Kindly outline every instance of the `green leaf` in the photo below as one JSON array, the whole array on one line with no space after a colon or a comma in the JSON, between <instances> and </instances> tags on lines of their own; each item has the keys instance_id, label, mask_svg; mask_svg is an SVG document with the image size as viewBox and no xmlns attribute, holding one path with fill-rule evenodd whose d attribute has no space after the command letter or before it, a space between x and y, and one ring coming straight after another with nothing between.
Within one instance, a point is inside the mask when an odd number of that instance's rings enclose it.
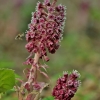
<instances>
[{"instance_id":1,"label":"green leaf","mask_svg":"<svg viewBox=\"0 0 100 100\"><path fill-rule=\"evenodd\" d=\"M6 69L2 68L1 70L0 68L0 93L3 93L11 89L12 89L15 84L15 76L14 71L10 69Z\"/></svg>"},{"instance_id":2,"label":"green leaf","mask_svg":"<svg viewBox=\"0 0 100 100\"><path fill-rule=\"evenodd\" d=\"M43 99L44 100L53 100L55 99L51 96L48 97Z\"/></svg>"}]
</instances>

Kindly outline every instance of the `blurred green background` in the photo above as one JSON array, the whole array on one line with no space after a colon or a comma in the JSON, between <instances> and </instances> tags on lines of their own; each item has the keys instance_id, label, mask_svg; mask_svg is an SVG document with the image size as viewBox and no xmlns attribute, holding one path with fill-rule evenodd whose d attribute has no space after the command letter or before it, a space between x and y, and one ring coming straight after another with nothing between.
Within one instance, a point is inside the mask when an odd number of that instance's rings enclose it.
<instances>
[{"instance_id":1,"label":"blurred green background","mask_svg":"<svg viewBox=\"0 0 100 100\"><path fill-rule=\"evenodd\" d=\"M64 70L71 72L74 69L78 70L81 74L81 79L82 83L78 91L75 96L72 100L100 100L100 0L58 0L58 4L63 4L67 6L67 18L63 35L63 40L61 41L61 45L58 51L53 55L49 54L50 60L47 64L48 64L49 68L47 69L48 71L48 75L50 76L51 80L51 88L45 89L42 95L44 97L52 96L51 95L52 88L60 74L61 75ZM23 78L25 78L22 71L25 67L29 67L22 64L26 59L26 58L29 54L25 48L26 41L24 37L23 41L15 40L15 37L17 34L25 32L28 28L28 24L30 23L31 17L31 12L34 12L37 1L38 0L0 0L0 68L11 68L15 70L15 72ZM3 96L2 100L18 100L17 96L14 92L10 91L8 91L4 97ZM40 75L40 79L45 80L43 81L48 80L44 78L44 77ZM53 100L51 99L45 99L48 100ZM38 1L42 1L44 0L40 0Z\"/></svg>"}]
</instances>

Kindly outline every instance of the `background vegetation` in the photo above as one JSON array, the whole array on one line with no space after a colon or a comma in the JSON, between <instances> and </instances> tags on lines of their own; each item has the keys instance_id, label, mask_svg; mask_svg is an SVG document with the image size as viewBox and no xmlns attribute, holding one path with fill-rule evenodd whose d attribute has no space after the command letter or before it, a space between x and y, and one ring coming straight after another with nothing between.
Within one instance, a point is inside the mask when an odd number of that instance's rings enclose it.
<instances>
[{"instance_id":1,"label":"background vegetation","mask_svg":"<svg viewBox=\"0 0 100 100\"><path fill-rule=\"evenodd\" d=\"M49 65L48 72L48 73L51 78L51 88L45 89L44 94L43 92L42 97L49 97L46 99L42 99L45 100L52 100L51 94L50 94L57 78L58 78L60 74L61 76L63 71L71 71L74 69L78 70L81 74L81 78L82 84L74 98L71 100L100 100L100 0L58 0L58 2L67 6L67 18L64 32L63 39L61 43L61 46L57 52L53 55L49 55L50 59L50 63L46 63ZM17 41L15 40L15 36L20 33L22 33L26 31L31 19L31 12L34 12L37 0L0 0L0 68L11 68L15 70L16 74L21 75L21 78L24 78L22 71L26 66L22 65L28 55L28 53L24 47L26 43L25 37L22 41ZM12 100L17 100L17 95L12 91L8 91L5 96L3 96L2 100ZM40 76L40 79L46 81L43 76ZM40 0L38 1L42 1L44 0Z\"/></svg>"}]
</instances>

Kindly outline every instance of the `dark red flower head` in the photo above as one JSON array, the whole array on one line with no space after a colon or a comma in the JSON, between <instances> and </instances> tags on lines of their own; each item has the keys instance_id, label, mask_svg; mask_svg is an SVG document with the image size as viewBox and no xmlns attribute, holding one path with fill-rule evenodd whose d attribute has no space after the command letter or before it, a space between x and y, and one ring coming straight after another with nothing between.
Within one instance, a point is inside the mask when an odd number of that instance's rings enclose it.
<instances>
[{"instance_id":1,"label":"dark red flower head","mask_svg":"<svg viewBox=\"0 0 100 100\"><path fill-rule=\"evenodd\" d=\"M80 81L78 79L80 76L81 75L77 72L79 71L73 70L74 71L70 74L69 75L66 71L63 75L63 77L59 78L57 81L56 85L53 90L52 95L56 98L54 99L61 100L71 100L72 96L73 97L77 90L80 84Z\"/></svg>"}]
</instances>

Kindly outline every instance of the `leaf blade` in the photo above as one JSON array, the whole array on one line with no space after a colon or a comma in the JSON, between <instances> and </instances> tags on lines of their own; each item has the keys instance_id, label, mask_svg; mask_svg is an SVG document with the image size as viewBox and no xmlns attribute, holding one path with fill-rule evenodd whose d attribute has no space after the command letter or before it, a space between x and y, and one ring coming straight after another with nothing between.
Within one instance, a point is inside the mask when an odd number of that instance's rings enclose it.
<instances>
[{"instance_id":1,"label":"leaf blade","mask_svg":"<svg viewBox=\"0 0 100 100\"><path fill-rule=\"evenodd\" d=\"M0 68L0 93L3 93L11 89L12 89L15 84L15 76L14 71L10 69L6 69L2 68L1 70Z\"/></svg>"}]
</instances>

